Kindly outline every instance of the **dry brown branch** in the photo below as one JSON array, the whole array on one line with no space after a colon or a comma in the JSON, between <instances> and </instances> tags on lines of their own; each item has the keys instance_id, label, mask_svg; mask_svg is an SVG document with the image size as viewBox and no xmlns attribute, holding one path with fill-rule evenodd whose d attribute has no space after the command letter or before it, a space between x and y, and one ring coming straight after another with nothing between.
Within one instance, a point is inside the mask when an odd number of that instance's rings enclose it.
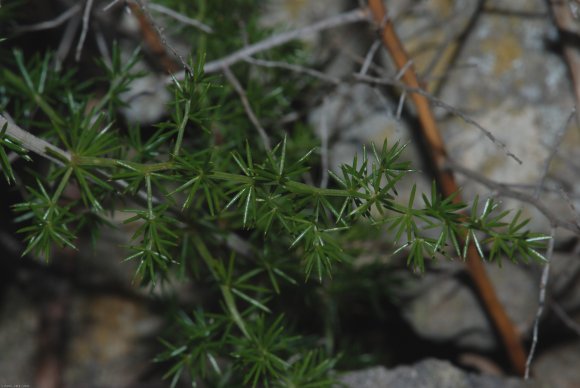
<instances>
[{"instance_id":1,"label":"dry brown branch","mask_svg":"<svg viewBox=\"0 0 580 388\"><path fill-rule=\"evenodd\" d=\"M475 245L471 242L467 247L467 268L483 304L484 308L501 338L515 372L522 375L525 371L526 356L515 327L502 306L488 277ZM421 124L420 134L425 140L429 147L431 161L434 168L439 188L445 196L456 194L459 190L452 171L444 168L448 155L427 96L414 92L410 96L417 110L418 118ZM398 37L391 21L387 21L381 29L381 35L383 43L389 52L396 65L397 69L403 69L410 59ZM380 26L387 12L381 0L370 0L369 5L375 23ZM414 66L409 66L402 76L403 82L411 88L421 90L421 85L417 77ZM453 201L457 202L461 201L460 195L456 195Z\"/></svg>"},{"instance_id":2,"label":"dry brown branch","mask_svg":"<svg viewBox=\"0 0 580 388\"><path fill-rule=\"evenodd\" d=\"M139 22L141 34L145 45L152 55L166 72L171 74L181 69L181 68L171 56L169 56L166 49L167 45L158 28L150 18L144 6L135 1L129 1L127 4ZM187 67L180 57L185 69Z\"/></svg>"}]
</instances>

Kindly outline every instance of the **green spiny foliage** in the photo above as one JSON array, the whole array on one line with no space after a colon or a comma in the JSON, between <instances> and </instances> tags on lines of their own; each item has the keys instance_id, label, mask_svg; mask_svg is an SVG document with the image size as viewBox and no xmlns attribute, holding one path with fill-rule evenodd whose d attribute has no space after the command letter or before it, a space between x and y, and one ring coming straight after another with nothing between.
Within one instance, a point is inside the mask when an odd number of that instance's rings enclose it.
<instances>
[{"instance_id":1,"label":"green spiny foliage","mask_svg":"<svg viewBox=\"0 0 580 388\"><path fill-rule=\"evenodd\" d=\"M499 261L503 256L515 261L543 260L540 250L546 237L526 230L527 221L498 210L498 203L488 199L481 210L477 198L471 206L440 197L434 184L419 206L415 186L405 204L398 201L398 186L402 178L413 172L411 164L399 160L406 145L385 143L380 147L373 146L331 176L333 181L328 189L305 183L304 177L319 163L312 130L297 125L287 131L273 129L274 149L265 151L232 88L219 77L203 75L204 57L218 58L242 46L233 16L254 10L252 1L200 1L196 6L184 7L184 2L166 2L193 17L205 19L217 33L209 36L199 34L194 37L196 62L190 63L195 72L169 86L173 97L166 117L152 128L124 125L117 112L124 104L121 95L140 74L132 69L141 55L135 51L129 60L122 60L120 50L114 45L111 64L101 63L101 74L93 79L79 80L76 69L57 72L52 65L53 53L27 56L17 49L10 53L4 41L1 51L5 65L1 71L0 110L10 112L15 122L68 153L50 155L59 162L28 170L11 165L8 155L13 152L30 161L24 145L7 134L5 125L0 133L0 163L7 182L22 185L23 201L14 205L27 253L49 260L54 247L75 247L75 239L84 232L97 233L112 212L128 212L126 223L135 226L125 260L137 262L135 280L144 286L162 283L173 273L204 288L210 297L190 312L174 311L162 353L155 359L168 365L167 377L174 387L184 376L216 386L248 385L265 386L323 387L332 385L332 372L339 355L333 346L320 346L319 338L301 333L283 300L285 294L297 292L315 300L321 293L331 298L357 277L343 274L355 272L347 243L356 229L386 230L395 247L393 252L406 254L409 266L423 271L426 259L466 253L461 239L473 240L482 257ZM259 117L266 120L279 118L302 91L293 78L270 69L263 77L247 77L249 66L241 63L233 69L246 86L248 98ZM301 55L299 47L290 45L263 54L269 59L295 60ZM253 12L246 29L250 41L257 41L270 33L258 26ZM65 195L67 186L78 187L78 199ZM369 293L373 288L363 281L355 288ZM96 99L94 92L98 85L102 91ZM332 331L332 322L324 323Z\"/></svg>"}]
</instances>

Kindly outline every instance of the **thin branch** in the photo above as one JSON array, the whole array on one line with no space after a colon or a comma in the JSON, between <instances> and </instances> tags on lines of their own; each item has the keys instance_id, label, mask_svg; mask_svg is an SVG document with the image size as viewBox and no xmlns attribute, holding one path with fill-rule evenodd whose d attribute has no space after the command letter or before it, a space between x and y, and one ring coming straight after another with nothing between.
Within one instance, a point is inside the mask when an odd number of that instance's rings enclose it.
<instances>
[{"instance_id":1,"label":"thin branch","mask_svg":"<svg viewBox=\"0 0 580 388\"><path fill-rule=\"evenodd\" d=\"M563 188L560 186L558 186L558 192L563 199L567 204L573 214L575 215L576 221L575 221L577 225L580 225L580 215L575 205L567 192L565 192Z\"/></svg>"},{"instance_id":2,"label":"thin branch","mask_svg":"<svg viewBox=\"0 0 580 388\"><path fill-rule=\"evenodd\" d=\"M373 43L369 49L365 57L363 64L359 73L359 74L363 75L367 74L369 67L372 62L377 50L381 47L381 43L380 39L376 39Z\"/></svg>"},{"instance_id":3,"label":"thin branch","mask_svg":"<svg viewBox=\"0 0 580 388\"><path fill-rule=\"evenodd\" d=\"M509 184L500 183L492 180L476 172L466 168L456 163L453 160L449 159L446 163L446 167L451 169L498 192L500 196L512 198L529 204L533 206L546 217L550 224L566 229L576 234L580 234L580 224L574 222L561 220L561 217L555 214L544 204L533 195L511 189Z\"/></svg>"},{"instance_id":4,"label":"thin branch","mask_svg":"<svg viewBox=\"0 0 580 388\"><path fill-rule=\"evenodd\" d=\"M403 75L405 71L399 71L396 78L382 77L373 77L358 73L353 74L351 79L341 79L329 76L313 69L302 66L281 62L267 61L250 58L242 58L246 61L261 66L282 68L299 73L303 73L327 82L337 85L343 82L347 82L352 81L366 83L370 85L379 85L394 86L404 90L396 112L400 112L405 98L408 94L415 93L427 98L434 105L443 108L451 114L457 116L467 123L476 127L494 144L503 150L507 156L515 160L519 164L523 164L522 160L510 151L505 143L496 138L491 132L476 121L461 111L420 88L410 87L397 79ZM401 70L406 70L412 65L412 61L408 61ZM396 116L400 118L400 113ZM371 62L370 66L373 66Z\"/></svg>"},{"instance_id":5,"label":"thin branch","mask_svg":"<svg viewBox=\"0 0 580 388\"><path fill-rule=\"evenodd\" d=\"M551 9L555 25L560 32L568 32L572 34L580 34L580 26L575 19L575 16L571 10L567 5L569 1L548 1L548 5ZM575 43L569 42L562 40L563 49L563 53L571 75L572 80L572 84L577 105L580 104L580 51Z\"/></svg>"},{"instance_id":6,"label":"thin branch","mask_svg":"<svg viewBox=\"0 0 580 388\"><path fill-rule=\"evenodd\" d=\"M406 91L403 91L400 96L396 112L396 119L399 120L401 119L402 112L406 98L407 94Z\"/></svg>"},{"instance_id":7,"label":"thin branch","mask_svg":"<svg viewBox=\"0 0 580 388\"><path fill-rule=\"evenodd\" d=\"M372 77L358 74L353 74L354 78L359 81L375 85L380 85L395 86L400 88L410 94L415 94L424 97L428 100L435 106L440 107L452 114L460 118L467 123L476 127L489 139L498 147L502 149L505 153L519 164L523 163L521 159L511 152L507 147L507 145L495 137L491 132L476 121L465 114L458 109L441 100L420 88L407 85L403 83L392 79Z\"/></svg>"},{"instance_id":8,"label":"thin branch","mask_svg":"<svg viewBox=\"0 0 580 388\"><path fill-rule=\"evenodd\" d=\"M322 188L326 188L328 184L329 176L329 154L328 150L329 132L327 116L328 112L328 101L326 97L323 102L320 124L321 150L321 172L322 176L320 186Z\"/></svg>"},{"instance_id":9,"label":"thin branch","mask_svg":"<svg viewBox=\"0 0 580 388\"><path fill-rule=\"evenodd\" d=\"M409 93L417 112L418 121L420 122L419 133L429 148L429 159L435 169L435 177L442 194L446 197L452 196L453 203L460 202L459 188L452 171L443 168L448 156L445 144L438 127L429 99L425 96L426 92L422 91L414 66L410 65L406 70L405 68L410 59L390 20L382 27L382 22L388 13L382 0L369 0L369 5L375 24L380 26L380 32L383 43L389 52L397 68L404 71L402 78L404 84L417 92ZM472 241L466 245L467 251L466 267L474 286L482 302L482 306L499 334L514 370L519 374L525 372L525 353L513 323L510 319L500 301L486 272L475 244ZM366 76L358 75L360 79Z\"/></svg>"},{"instance_id":10,"label":"thin branch","mask_svg":"<svg viewBox=\"0 0 580 388\"><path fill-rule=\"evenodd\" d=\"M209 33L214 33L213 29L209 26L195 19L190 18L179 13L167 7L154 3L149 3L148 8L152 10L170 17L183 23L194 27L204 32Z\"/></svg>"},{"instance_id":11,"label":"thin branch","mask_svg":"<svg viewBox=\"0 0 580 388\"><path fill-rule=\"evenodd\" d=\"M226 67L230 67L232 65L256 54L301 38L320 31L362 21L368 18L368 10L356 9L355 10L326 19L322 20L304 28L294 30L275 35L254 44L245 47L220 59L205 63L204 70L205 73L215 73L221 71ZM177 80L183 80L186 72L182 71L174 75ZM167 77L166 83L170 83L174 82L172 77Z\"/></svg>"},{"instance_id":12,"label":"thin branch","mask_svg":"<svg viewBox=\"0 0 580 388\"><path fill-rule=\"evenodd\" d=\"M534 192L534 197L538 198L541 190L544 185L545 180L548 174L549 168L562 140L567 129L572 119L576 113L576 108L574 108L569 115L564 124L558 132L554 141L552 145L548 156L545 161L543 168L542 174L537 186Z\"/></svg>"},{"instance_id":13,"label":"thin branch","mask_svg":"<svg viewBox=\"0 0 580 388\"><path fill-rule=\"evenodd\" d=\"M76 33L79 27L80 23L80 18L71 18L68 22L62 36L57 49L54 61L54 68L58 71L60 71L62 64L68 55L72 46L74 39Z\"/></svg>"},{"instance_id":14,"label":"thin branch","mask_svg":"<svg viewBox=\"0 0 580 388\"><path fill-rule=\"evenodd\" d=\"M191 70L184 60L171 45L168 44L161 30L153 20L147 8L142 4L140 0L132 0L127 3L130 9L138 20L140 27L141 35L146 46L167 73L173 73L181 69L176 61L168 55L167 49L171 50L174 56L179 59L183 68L191 73Z\"/></svg>"},{"instance_id":15,"label":"thin branch","mask_svg":"<svg viewBox=\"0 0 580 388\"><path fill-rule=\"evenodd\" d=\"M88 32L90 19L90 12L91 12L94 0L86 0L85 7L82 20L83 21L83 25L81 33L76 49L75 59L77 62L80 61L83 46Z\"/></svg>"},{"instance_id":16,"label":"thin branch","mask_svg":"<svg viewBox=\"0 0 580 388\"><path fill-rule=\"evenodd\" d=\"M530 376L530 367L534 356L538 341L538 335L540 319L544 310L546 298L546 290L550 272L550 264L553 254L554 249L555 233L556 228L553 225L550 234L551 237L549 241L546 256L547 261L542 272L539 295L538 306L534 322L533 329L532 344L526 361L524 379L528 380Z\"/></svg>"},{"instance_id":17,"label":"thin branch","mask_svg":"<svg viewBox=\"0 0 580 388\"><path fill-rule=\"evenodd\" d=\"M358 73L351 75L355 82L360 82L372 85L381 85L394 86L404 90L398 104L396 117L400 119L400 114L407 94L416 93L427 98L434 105L443 108L451 114L457 116L467 123L476 127L494 144L503 150L507 156L515 160L517 163L522 164L522 160L510 151L505 143L496 138L491 132L476 121L458 109L432 95L422 89L410 87L397 79L387 77L383 78L373 77ZM275 68L281 68L300 73L307 74L318 79L337 85L343 82L348 82L352 79L341 79L329 76L316 70L307 67L280 62L260 60L253 58L243 58L244 61L260 66ZM413 64L409 60L401 70L406 70ZM397 77L401 77L405 71L399 71Z\"/></svg>"},{"instance_id":18,"label":"thin branch","mask_svg":"<svg viewBox=\"0 0 580 388\"><path fill-rule=\"evenodd\" d=\"M20 33L28 32L45 30L55 28L63 24L81 10L81 4L76 4L67 10L54 19L42 22L36 24L20 26L15 29L15 32Z\"/></svg>"},{"instance_id":19,"label":"thin branch","mask_svg":"<svg viewBox=\"0 0 580 388\"><path fill-rule=\"evenodd\" d=\"M297 73L305 74L324 81L337 85L342 82L339 78L330 76L324 73L314 69L307 67L299 65L278 61L271 61L258 59L250 57L244 57L243 60L248 63L263 67L270 68L278 68L288 70Z\"/></svg>"},{"instance_id":20,"label":"thin branch","mask_svg":"<svg viewBox=\"0 0 580 388\"><path fill-rule=\"evenodd\" d=\"M2 115L0 115L0 128L7 124L7 130L6 134L18 141L27 149L63 167L65 161L71 161L71 155L67 152L57 147L42 139L35 136L29 132L22 129L20 127L8 120Z\"/></svg>"},{"instance_id":21,"label":"thin branch","mask_svg":"<svg viewBox=\"0 0 580 388\"><path fill-rule=\"evenodd\" d=\"M112 66L112 61L105 37L101 29L95 24L95 39L97 46L105 64L110 67Z\"/></svg>"},{"instance_id":22,"label":"thin branch","mask_svg":"<svg viewBox=\"0 0 580 388\"><path fill-rule=\"evenodd\" d=\"M550 302L550 307L554 312L560 319L568 328L576 333L576 335L580 336L580 324L572 319L564 309L560 306L561 305L552 299Z\"/></svg>"},{"instance_id":23,"label":"thin branch","mask_svg":"<svg viewBox=\"0 0 580 388\"><path fill-rule=\"evenodd\" d=\"M229 82L234 88L239 96L245 111L248 117L258 132L262 140L265 150L271 150L271 143L269 138L267 134L254 112L250 104L245 91L239 81L231 71L228 67L224 67L223 72Z\"/></svg>"},{"instance_id":24,"label":"thin branch","mask_svg":"<svg viewBox=\"0 0 580 388\"><path fill-rule=\"evenodd\" d=\"M104 12L106 12L118 3L121 0L114 0L112 1L101 10Z\"/></svg>"},{"instance_id":25,"label":"thin branch","mask_svg":"<svg viewBox=\"0 0 580 388\"><path fill-rule=\"evenodd\" d=\"M37 137L8 120L0 113L0 129L7 123L7 135L19 141L23 147L36 154L55 163L60 166L64 166L67 163L71 162L71 157L70 153L59 148L42 139ZM219 241L223 241L233 250L245 257L249 256L253 250L247 242L234 233L229 233L225 236L219 235L213 236ZM113 187L120 191L125 191L129 185L125 180L114 180L106 173L98 169L93 172L101 178L110 182ZM180 210L170 206L168 210L185 225L191 224L191 220L187 219ZM144 190L139 190L135 195L136 202L143 206L147 206L148 196ZM153 200L156 204L161 203L161 200L153 196Z\"/></svg>"}]
</instances>

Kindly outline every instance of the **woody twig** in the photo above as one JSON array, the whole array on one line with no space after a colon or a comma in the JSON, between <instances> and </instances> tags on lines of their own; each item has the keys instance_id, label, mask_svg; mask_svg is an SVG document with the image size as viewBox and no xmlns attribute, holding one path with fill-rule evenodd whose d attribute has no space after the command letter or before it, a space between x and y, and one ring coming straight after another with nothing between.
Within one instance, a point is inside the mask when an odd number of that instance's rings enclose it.
<instances>
[{"instance_id":1,"label":"woody twig","mask_svg":"<svg viewBox=\"0 0 580 388\"><path fill-rule=\"evenodd\" d=\"M466 266L481 301L493 325L499 334L515 372L522 376L525 370L526 358L524 349L514 326L500 302L488 277L481 259L474 244L470 242L467 248ZM438 128L433 111L428 100L424 95L410 91L409 96L415 106L420 124L419 133L429 147L430 153L429 157L435 170L435 177L439 189L445 197L458 192L459 188L452 171L445 168L448 157L445 144ZM413 65L408 66L410 59L393 26L382 0L369 0L369 6L373 19L381 28L381 37L383 44L389 52L398 70L406 68L401 78L404 83L411 88L416 89L422 88ZM462 201L460 195L455 195L454 202Z\"/></svg>"}]
</instances>

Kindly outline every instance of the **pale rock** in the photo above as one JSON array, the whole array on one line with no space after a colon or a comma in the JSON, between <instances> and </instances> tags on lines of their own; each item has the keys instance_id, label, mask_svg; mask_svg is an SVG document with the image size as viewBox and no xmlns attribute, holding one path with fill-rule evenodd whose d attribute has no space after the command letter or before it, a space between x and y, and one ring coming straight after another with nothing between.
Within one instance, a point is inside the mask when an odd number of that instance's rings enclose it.
<instances>
[{"instance_id":1,"label":"pale rock","mask_svg":"<svg viewBox=\"0 0 580 388\"><path fill-rule=\"evenodd\" d=\"M452 388L495 388L499 387L508 388L539 388L544 386L534 381L524 381L520 379L487 375L480 375L466 372L446 361L434 359L427 359L413 365L407 366L400 366L390 369L380 366L346 373L340 377L340 382L349 388Z\"/></svg>"},{"instance_id":2,"label":"pale rock","mask_svg":"<svg viewBox=\"0 0 580 388\"><path fill-rule=\"evenodd\" d=\"M488 351L499 345L489 321L472 289L455 276L464 268L463 263L455 262L447 263L441 262L438 266L444 273L427 273L410 278L400 296L403 315L420 337L442 342L452 342L459 346ZM485 264L486 270L503 306L520 333L529 333L537 308L539 280L523 266L514 264L504 259L501 269L496 263Z\"/></svg>"}]
</instances>

